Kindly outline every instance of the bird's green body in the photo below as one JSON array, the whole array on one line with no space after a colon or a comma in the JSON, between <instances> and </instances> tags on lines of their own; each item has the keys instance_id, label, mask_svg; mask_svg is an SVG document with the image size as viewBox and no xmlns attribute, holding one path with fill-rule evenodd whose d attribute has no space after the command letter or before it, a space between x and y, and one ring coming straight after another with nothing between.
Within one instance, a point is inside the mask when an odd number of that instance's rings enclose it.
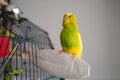
<instances>
[{"instance_id":1,"label":"bird's green body","mask_svg":"<svg viewBox=\"0 0 120 80\"><path fill-rule=\"evenodd\" d=\"M62 31L61 30L60 39L61 43L63 50L63 51L68 52L68 53L73 55L79 58L83 57L82 56L82 42L80 34L78 30L78 27L76 21L72 21L75 19L71 19L71 21L69 21L69 23L62 26L64 27ZM69 17L68 20L70 20ZM66 22L62 21L65 22L63 24Z\"/></svg>"}]
</instances>

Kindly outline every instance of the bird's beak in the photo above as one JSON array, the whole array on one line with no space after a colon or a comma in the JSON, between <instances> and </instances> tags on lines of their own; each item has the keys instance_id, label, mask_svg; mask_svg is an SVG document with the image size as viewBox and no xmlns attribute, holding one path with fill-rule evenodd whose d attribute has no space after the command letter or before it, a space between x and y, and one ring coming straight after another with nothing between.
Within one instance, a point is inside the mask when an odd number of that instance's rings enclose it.
<instances>
[{"instance_id":1,"label":"bird's beak","mask_svg":"<svg viewBox=\"0 0 120 80\"><path fill-rule=\"evenodd\" d=\"M63 19L63 23L62 26L65 27L68 23L69 25L69 20L67 19Z\"/></svg>"}]
</instances>

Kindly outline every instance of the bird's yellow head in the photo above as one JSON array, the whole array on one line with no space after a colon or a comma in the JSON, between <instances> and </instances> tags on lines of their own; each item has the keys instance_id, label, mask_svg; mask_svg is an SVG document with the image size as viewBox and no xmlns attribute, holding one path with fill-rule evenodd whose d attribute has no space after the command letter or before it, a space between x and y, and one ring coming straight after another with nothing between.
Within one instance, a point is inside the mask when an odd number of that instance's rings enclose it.
<instances>
[{"instance_id":1,"label":"bird's yellow head","mask_svg":"<svg viewBox=\"0 0 120 80\"><path fill-rule=\"evenodd\" d=\"M76 16L71 13L68 13L64 14L62 26L64 27L68 24L70 23L77 24L76 17Z\"/></svg>"}]
</instances>

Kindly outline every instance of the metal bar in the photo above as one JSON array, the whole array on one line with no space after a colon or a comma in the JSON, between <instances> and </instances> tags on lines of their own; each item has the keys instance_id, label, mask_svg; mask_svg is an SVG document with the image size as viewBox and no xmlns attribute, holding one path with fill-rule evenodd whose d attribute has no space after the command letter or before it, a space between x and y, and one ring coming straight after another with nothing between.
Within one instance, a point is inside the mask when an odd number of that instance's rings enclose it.
<instances>
[{"instance_id":1,"label":"metal bar","mask_svg":"<svg viewBox=\"0 0 120 80\"><path fill-rule=\"evenodd\" d=\"M2 66L0 66L0 77L1 77L4 71L5 67L10 61L10 60L13 56L15 53L14 48L18 47L19 43L16 43L16 47L15 45L13 49L11 52L5 60Z\"/></svg>"}]
</instances>

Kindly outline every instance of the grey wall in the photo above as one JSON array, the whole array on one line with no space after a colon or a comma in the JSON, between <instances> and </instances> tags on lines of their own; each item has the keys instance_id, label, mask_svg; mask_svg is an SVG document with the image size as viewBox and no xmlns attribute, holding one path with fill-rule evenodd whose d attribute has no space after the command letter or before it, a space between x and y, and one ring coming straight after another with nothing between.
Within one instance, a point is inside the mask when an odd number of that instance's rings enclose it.
<instances>
[{"instance_id":1,"label":"grey wall","mask_svg":"<svg viewBox=\"0 0 120 80\"><path fill-rule=\"evenodd\" d=\"M80 31L82 36L84 48L83 53L83 59L85 59L91 66L91 76L87 79L90 80L120 80L120 34L120 0L12 0L16 5L20 6L21 10L25 13L22 15L26 17L30 20L45 30L50 34L51 39L54 44L56 49L61 50L61 47L59 37L60 32L62 28L62 22L63 14L67 12L71 12L75 14L77 16L79 28Z\"/></svg>"}]
</instances>

